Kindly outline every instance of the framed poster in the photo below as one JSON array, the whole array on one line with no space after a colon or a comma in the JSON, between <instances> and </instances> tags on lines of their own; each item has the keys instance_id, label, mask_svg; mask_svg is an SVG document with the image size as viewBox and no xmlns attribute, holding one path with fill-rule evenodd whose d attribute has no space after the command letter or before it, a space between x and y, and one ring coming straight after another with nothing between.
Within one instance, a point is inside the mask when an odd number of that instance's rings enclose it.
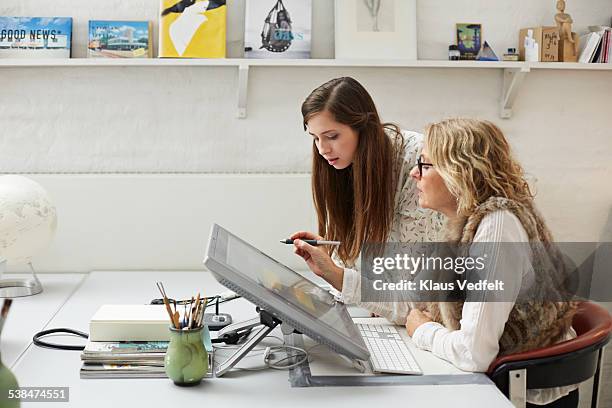
<instances>
[{"instance_id":1,"label":"framed poster","mask_svg":"<svg viewBox=\"0 0 612 408\"><path fill-rule=\"evenodd\" d=\"M311 0L246 0L245 32L245 58L286 58L301 59L310 58L311 44L312 4Z\"/></svg>"},{"instance_id":2,"label":"framed poster","mask_svg":"<svg viewBox=\"0 0 612 408\"><path fill-rule=\"evenodd\" d=\"M417 59L416 0L335 0L335 59L352 59L356 58L371 59Z\"/></svg>"}]
</instances>

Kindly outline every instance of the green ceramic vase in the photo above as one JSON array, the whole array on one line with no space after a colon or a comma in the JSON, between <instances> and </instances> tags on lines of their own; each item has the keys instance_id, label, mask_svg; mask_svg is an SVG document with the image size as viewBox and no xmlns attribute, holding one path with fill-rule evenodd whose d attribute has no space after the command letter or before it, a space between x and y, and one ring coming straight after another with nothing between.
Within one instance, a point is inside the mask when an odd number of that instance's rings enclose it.
<instances>
[{"instance_id":1,"label":"green ceramic vase","mask_svg":"<svg viewBox=\"0 0 612 408\"><path fill-rule=\"evenodd\" d=\"M2 362L0 357L0 407L5 408L16 408L20 407L20 400L15 398L9 399L9 390L18 390L19 386L15 376Z\"/></svg>"},{"instance_id":2,"label":"green ceramic vase","mask_svg":"<svg viewBox=\"0 0 612 408\"><path fill-rule=\"evenodd\" d=\"M170 340L165 357L165 370L168 377L177 385L185 386L198 384L206 376L208 369L208 355L203 343L203 328L187 330L180 330L170 327Z\"/></svg>"}]
</instances>

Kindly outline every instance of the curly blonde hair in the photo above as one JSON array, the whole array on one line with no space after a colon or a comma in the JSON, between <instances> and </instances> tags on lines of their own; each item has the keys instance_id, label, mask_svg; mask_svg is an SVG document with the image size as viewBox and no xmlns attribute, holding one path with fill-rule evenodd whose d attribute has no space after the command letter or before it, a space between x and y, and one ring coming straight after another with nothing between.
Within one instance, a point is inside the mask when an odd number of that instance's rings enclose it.
<instances>
[{"instance_id":1,"label":"curly blonde hair","mask_svg":"<svg viewBox=\"0 0 612 408\"><path fill-rule=\"evenodd\" d=\"M425 139L428 149L430 160L444 181L451 194L457 199L458 215L467 216L473 212L477 206L483 203L490 197L504 197L531 206L534 197L525 178L523 169L513 156L509 145L501 130L489 121L461 118L454 118L431 124L427 127Z\"/></svg>"}]
</instances>

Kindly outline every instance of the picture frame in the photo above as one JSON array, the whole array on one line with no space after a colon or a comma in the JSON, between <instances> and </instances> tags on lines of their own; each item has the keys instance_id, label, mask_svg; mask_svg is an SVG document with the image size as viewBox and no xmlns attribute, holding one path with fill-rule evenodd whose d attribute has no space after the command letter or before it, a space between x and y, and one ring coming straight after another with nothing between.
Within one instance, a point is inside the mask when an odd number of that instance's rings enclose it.
<instances>
[{"instance_id":1,"label":"picture frame","mask_svg":"<svg viewBox=\"0 0 612 408\"><path fill-rule=\"evenodd\" d=\"M307 59L311 57L312 9L312 0L258 0L246 2L245 23L245 58L290 59ZM283 13L284 21L279 23L279 16Z\"/></svg>"},{"instance_id":2,"label":"picture frame","mask_svg":"<svg viewBox=\"0 0 612 408\"><path fill-rule=\"evenodd\" d=\"M335 0L335 59L398 59L417 60L416 0Z\"/></svg>"},{"instance_id":3,"label":"picture frame","mask_svg":"<svg viewBox=\"0 0 612 408\"><path fill-rule=\"evenodd\" d=\"M461 56L460 59L465 60L475 60L483 45L482 24L478 23L456 23L456 46L457 44Z\"/></svg>"}]
</instances>

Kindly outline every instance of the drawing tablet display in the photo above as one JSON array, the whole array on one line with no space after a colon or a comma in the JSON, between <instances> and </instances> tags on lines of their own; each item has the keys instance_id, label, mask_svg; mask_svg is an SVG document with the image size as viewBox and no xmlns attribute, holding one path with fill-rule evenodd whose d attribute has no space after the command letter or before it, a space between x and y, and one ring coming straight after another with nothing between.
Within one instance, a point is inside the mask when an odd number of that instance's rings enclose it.
<instances>
[{"instance_id":1,"label":"drawing tablet display","mask_svg":"<svg viewBox=\"0 0 612 408\"><path fill-rule=\"evenodd\" d=\"M213 224L205 262L206 266L220 283L239 294L273 315L280 320L317 341L327 345L336 351L353 358L365 360L369 357L369 353L357 329L343 304L336 302L332 295L307 279L216 224Z\"/></svg>"}]
</instances>

